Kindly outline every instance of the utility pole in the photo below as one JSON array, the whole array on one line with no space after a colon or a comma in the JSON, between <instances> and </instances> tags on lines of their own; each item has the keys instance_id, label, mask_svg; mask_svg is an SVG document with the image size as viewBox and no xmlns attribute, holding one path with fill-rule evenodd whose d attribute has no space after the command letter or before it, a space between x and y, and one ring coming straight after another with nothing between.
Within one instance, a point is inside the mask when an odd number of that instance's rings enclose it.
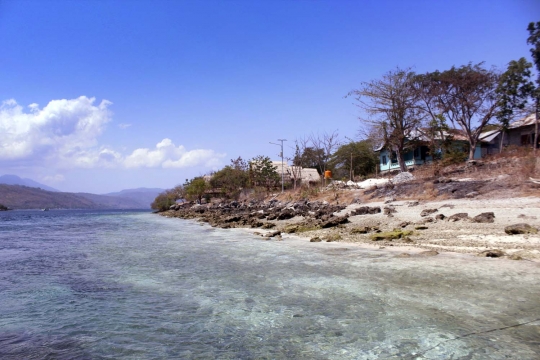
<instances>
[{"instance_id":1,"label":"utility pole","mask_svg":"<svg viewBox=\"0 0 540 360\"><path fill-rule=\"evenodd\" d=\"M282 194L284 191L284 163L283 158L284 160L283 146L283 142L288 140L284 139L279 139L276 141L280 141L282 143L280 144L270 142L270 144L275 144L273 145L281 146L281 151L280 153L282 166L281 164L281 174Z\"/></svg>"}]
</instances>

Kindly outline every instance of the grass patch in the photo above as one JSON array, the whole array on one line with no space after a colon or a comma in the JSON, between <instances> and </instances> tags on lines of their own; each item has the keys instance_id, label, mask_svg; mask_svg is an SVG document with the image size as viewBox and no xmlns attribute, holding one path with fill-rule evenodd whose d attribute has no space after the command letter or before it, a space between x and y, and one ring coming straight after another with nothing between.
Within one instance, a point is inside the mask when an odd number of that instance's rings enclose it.
<instances>
[{"instance_id":1,"label":"grass patch","mask_svg":"<svg viewBox=\"0 0 540 360\"><path fill-rule=\"evenodd\" d=\"M391 240L395 240L399 239L403 237L409 236L413 234L413 231L407 230L393 230L395 231L383 232L374 234L370 236L370 237L372 241Z\"/></svg>"}]
</instances>

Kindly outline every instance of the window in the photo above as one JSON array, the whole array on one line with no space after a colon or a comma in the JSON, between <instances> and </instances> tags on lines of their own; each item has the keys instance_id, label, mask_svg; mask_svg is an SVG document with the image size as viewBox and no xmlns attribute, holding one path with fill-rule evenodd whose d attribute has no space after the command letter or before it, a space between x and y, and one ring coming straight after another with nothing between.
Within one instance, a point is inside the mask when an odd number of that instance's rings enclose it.
<instances>
[{"instance_id":1,"label":"window","mask_svg":"<svg viewBox=\"0 0 540 360\"><path fill-rule=\"evenodd\" d=\"M416 148L414 151L414 157L416 158L420 157L420 148Z\"/></svg>"},{"instance_id":2,"label":"window","mask_svg":"<svg viewBox=\"0 0 540 360\"><path fill-rule=\"evenodd\" d=\"M397 156L396 152L392 151L391 156L391 162L394 164L398 162L397 157Z\"/></svg>"},{"instance_id":3,"label":"window","mask_svg":"<svg viewBox=\"0 0 540 360\"><path fill-rule=\"evenodd\" d=\"M532 143L531 138L531 134L524 134L526 135L521 135L521 145L530 145Z\"/></svg>"},{"instance_id":4,"label":"window","mask_svg":"<svg viewBox=\"0 0 540 360\"><path fill-rule=\"evenodd\" d=\"M387 164L387 159L386 155L383 155L382 158L382 164L385 165Z\"/></svg>"}]
</instances>

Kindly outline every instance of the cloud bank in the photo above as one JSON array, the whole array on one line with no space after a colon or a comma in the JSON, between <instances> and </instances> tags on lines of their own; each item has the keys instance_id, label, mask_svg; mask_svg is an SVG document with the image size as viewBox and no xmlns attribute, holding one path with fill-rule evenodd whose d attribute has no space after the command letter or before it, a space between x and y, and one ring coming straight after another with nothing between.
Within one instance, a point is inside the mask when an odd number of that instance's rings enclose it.
<instances>
[{"instance_id":1,"label":"cloud bank","mask_svg":"<svg viewBox=\"0 0 540 360\"><path fill-rule=\"evenodd\" d=\"M74 168L167 168L181 168L199 166L216 167L225 156L209 149L186 150L182 145L176 146L170 139L166 138L159 142L154 149L142 148L135 149L131 154L124 154L108 146L100 145L97 138L106 130L106 126L112 119L112 115L108 108L112 103L104 99L97 105L95 99L82 96L76 99L51 101L41 109L38 104L30 104L26 110L13 99L4 101L0 107L0 164L46 166L59 169ZM119 128L127 128L130 124L120 124Z\"/></svg>"}]
</instances>

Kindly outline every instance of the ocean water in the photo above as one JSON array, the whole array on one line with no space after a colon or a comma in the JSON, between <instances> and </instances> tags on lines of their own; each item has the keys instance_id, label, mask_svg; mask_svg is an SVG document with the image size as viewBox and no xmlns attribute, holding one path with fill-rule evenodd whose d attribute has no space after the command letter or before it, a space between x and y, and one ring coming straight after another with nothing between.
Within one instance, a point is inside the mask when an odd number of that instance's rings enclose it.
<instances>
[{"instance_id":1,"label":"ocean water","mask_svg":"<svg viewBox=\"0 0 540 360\"><path fill-rule=\"evenodd\" d=\"M540 359L540 265L531 262L444 255L428 258L398 258L395 251L367 250L345 243L311 243L295 238L286 238L282 241L265 241L247 231L215 229L190 221L164 218L147 212L95 211L13 211L0 213L0 359Z\"/></svg>"}]
</instances>

